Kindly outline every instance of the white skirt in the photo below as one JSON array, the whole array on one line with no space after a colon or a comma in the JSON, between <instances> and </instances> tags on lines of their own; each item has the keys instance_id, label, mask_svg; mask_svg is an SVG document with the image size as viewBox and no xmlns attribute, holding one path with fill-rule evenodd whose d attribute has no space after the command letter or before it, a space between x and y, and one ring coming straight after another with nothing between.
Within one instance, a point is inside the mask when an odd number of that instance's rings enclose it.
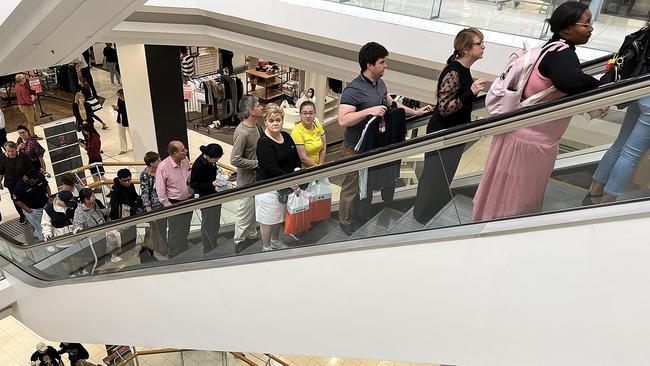
<instances>
[{"instance_id":1,"label":"white skirt","mask_svg":"<svg viewBox=\"0 0 650 366\"><path fill-rule=\"evenodd\" d=\"M285 205L279 202L278 193L276 190L271 192L264 193L255 196L255 205L256 221L262 224L271 225L282 223L284 220Z\"/></svg>"}]
</instances>

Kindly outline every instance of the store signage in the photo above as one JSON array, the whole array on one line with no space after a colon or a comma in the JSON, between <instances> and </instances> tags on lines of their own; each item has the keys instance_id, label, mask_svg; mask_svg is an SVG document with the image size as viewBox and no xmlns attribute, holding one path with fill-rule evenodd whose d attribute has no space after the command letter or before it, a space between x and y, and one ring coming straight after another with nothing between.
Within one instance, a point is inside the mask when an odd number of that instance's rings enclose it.
<instances>
[{"instance_id":1,"label":"store signage","mask_svg":"<svg viewBox=\"0 0 650 366\"><path fill-rule=\"evenodd\" d=\"M30 89L37 93L41 93L43 91L42 86L38 77L30 77L29 80Z\"/></svg>"},{"instance_id":2,"label":"store signage","mask_svg":"<svg viewBox=\"0 0 650 366\"><path fill-rule=\"evenodd\" d=\"M184 99L188 100L192 99L192 90L190 85L186 83L183 86Z\"/></svg>"},{"instance_id":3,"label":"store signage","mask_svg":"<svg viewBox=\"0 0 650 366\"><path fill-rule=\"evenodd\" d=\"M196 90L195 95L198 102L204 104L206 103L205 92Z\"/></svg>"}]
</instances>

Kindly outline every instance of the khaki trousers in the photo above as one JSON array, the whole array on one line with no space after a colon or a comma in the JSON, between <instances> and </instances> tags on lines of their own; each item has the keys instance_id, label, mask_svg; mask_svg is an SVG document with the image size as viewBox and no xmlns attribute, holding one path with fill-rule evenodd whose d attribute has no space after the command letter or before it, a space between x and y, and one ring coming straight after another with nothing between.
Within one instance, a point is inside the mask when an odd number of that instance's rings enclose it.
<instances>
[{"instance_id":1,"label":"khaki trousers","mask_svg":"<svg viewBox=\"0 0 650 366\"><path fill-rule=\"evenodd\" d=\"M359 188L358 179L358 171L354 171L346 174L342 183L341 188L339 206L339 223L346 225L352 224L352 207L358 199ZM352 148L342 145L342 149L341 154L343 158L359 154Z\"/></svg>"},{"instance_id":2,"label":"khaki trousers","mask_svg":"<svg viewBox=\"0 0 650 366\"><path fill-rule=\"evenodd\" d=\"M257 227L255 219L255 197L251 196L240 200L239 206L236 215L236 219L234 237L235 244L238 244L242 242L247 238L251 238L257 235Z\"/></svg>"},{"instance_id":3,"label":"khaki trousers","mask_svg":"<svg viewBox=\"0 0 650 366\"><path fill-rule=\"evenodd\" d=\"M35 135L34 130L34 125L40 121L40 117L35 106L36 105L19 105L19 109L25 116L27 120L27 126L31 135L33 136Z\"/></svg>"}]
</instances>

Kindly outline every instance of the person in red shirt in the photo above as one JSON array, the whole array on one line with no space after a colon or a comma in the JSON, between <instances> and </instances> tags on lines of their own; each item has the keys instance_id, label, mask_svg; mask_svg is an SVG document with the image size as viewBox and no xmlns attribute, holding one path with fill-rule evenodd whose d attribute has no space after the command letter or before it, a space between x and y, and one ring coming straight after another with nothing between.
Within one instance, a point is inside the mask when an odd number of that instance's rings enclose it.
<instances>
[{"instance_id":1,"label":"person in red shirt","mask_svg":"<svg viewBox=\"0 0 650 366\"><path fill-rule=\"evenodd\" d=\"M88 156L89 164L102 162L101 149L101 137L97 130L89 123L84 123L81 128L83 134L85 139L83 142L80 142L81 147L85 148ZM103 166L99 165L90 169L94 182L98 182L103 178L105 171Z\"/></svg>"},{"instance_id":2,"label":"person in red shirt","mask_svg":"<svg viewBox=\"0 0 650 366\"><path fill-rule=\"evenodd\" d=\"M41 119L34 104L36 97L30 90L27 77L23 74L17 74L15 77L15 92L17 99L19 110L25 115L30 134L38 140L42 140L42 138L36 135L34 131L34 124Z\"/></svg>"}]
</instances>

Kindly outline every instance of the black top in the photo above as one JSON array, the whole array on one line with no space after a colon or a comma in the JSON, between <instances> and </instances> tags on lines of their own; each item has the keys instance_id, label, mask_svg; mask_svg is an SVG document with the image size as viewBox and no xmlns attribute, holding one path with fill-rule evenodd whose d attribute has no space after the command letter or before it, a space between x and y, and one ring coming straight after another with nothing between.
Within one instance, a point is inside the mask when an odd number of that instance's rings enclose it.
<instances>
[{"instance_id":1,"label":"black top","mask_svg":"<svg viewBox=\"0 0 650 366\"><path fill-rule=\"evenodd\" d=\"M117 104L117 121L119 124L120 122L123 127L127 127L129 126L128 121L127 111L125 101L119 98L118 97Z\"/></svg>"},{"instance_id":2,"label":"black top","mask_svg":"<svg viewBox=\"0 0 650 366\"><path fill-rule=\"evenodd\" d=\"M560 91L569 95L575 94L589 90L598 87L600 84L599 80L583 72L579 60L575 51L575 45L565 40L570 47L563 50L550 52L546 54L540 63L538 69L542 76L550 78L554 86ZM556 34L547 44L561 39Z\"/></svg>"},{"instance_id":3,"label":"black top","mask_svg":"<svg viewBox=\"0 0 650 366\"><path fill-rule=\"evenodd\" d=\"M108 46L104 48L103 52L106 62L118 62L118 57L116 49Z\"/></svg>"},{"instance_id":4,"label":"black top","mask_svg":"<svg viewBox=\"0 0 650 366\"><path fill-rule=\"evenodd\" d=\"M111 208L110 217L113 220L122 218L122 212L121 205L126 205L130 206L130 211L129 215L132 216L136 214L136 210L140 205L140 198L133 184L126 187L122 185L117 177L114 179L114 183L111 194L110 203Z\"/></svg>"},{"instance_id":5,"label":"black top","mask_svg":"<svg viewBox=\"0 0 650 366\"><path fill-rule=\"evenodd\" d=\"M72 221L74 217L74 213L76 206L72 207L66 208L65 212L59 212L54 209L53 203L51 203L46 206L44 210L50 218L51 223L54 228L62 228L67 226L72 225Z\"/></svg>"},{"instance_id":6,"label":"black top","mask_svg":"<svg viewBox=\"0 0 650 366\"><path fill-rule=\"evenodd\" d=\"M217 170L217 166L204 158L202 153L194 162L192 166L190 180L190 186L199 196L199 197L215 193L215 188L212 183L216 180Z\"/></svg>"},{"instance_id":7,"label":"black top","mask_svg":"<svg viewBox=\"0 0 650 366\"><path fill-rule=\"evenodd\" d=\"M48 195L47 191L48 187L48 183L43 174L39 173L37 182L33 185L23 180L18 181L14 190L12 198L16 201L19 201L25 204L28 208L35 209L44 208L48 203Z\"/></svg>"},{"instance_id":8,"label":"black top","mask_svg":"<svg viewBox=\"0 0 650 366\"><path fill-rule=\"evenodd\" d=\"M80 129L82 124L83 124L84 120L81 116L78 103L74 102L72 105L73 115L75 116L78 128L79 129ZM93 119L94 113L90 104L86 101L84 102L84 106L86 113L86 119L85 121L91 124L93 123Z\"/></svg>"},{"instance_id":9,"label":"black top","mask_svg":"<svg viewBox=\"0 0 650 366\"><path fill-rule=\"evenodd\" d=\"M470 90L473 80L470 70L457 61L453 61L443 69L440 75L437 86L437 103L433 113L427 126L427 133L429 133L437 131L461 124L469 123L471 119L472 103L477 96Z\"/></svg>"},{"instance_id":10,"label":"black top","mask_svg":"<svg viewBox=\"0 0 650 366\"><path fill-rule=\"evenodd\" d=\"M33 168L33 165L29 157L23 154L18 154L16 158L9 158L4 154L0 152L0 175L4 175L4 185L10 186L16 182L23 179L22 178L26 172Z\"/></svg>"},{"instance_id":11,"label":"black top","mask_svg":"<svg viewBox=\"0 0 650 366\"><path fill-rule=\"evenodd\" d=\"M69 343L65 345L61 342L59 346L61 348L58 352L59 354L68 353L69 360L72 366L76 365L78 360L87 360L89 357L89 353L81 344L77 343Z\"/></svg>"},{"instance_id":12,"label":"black top","mask_svg":"<svg viewBox=\"0 0 650 366\"><path fill-rule=\"evenodd\" d=\"M53 347L47 346L46 352L43 354L37 351L33 353L30 359L32 362L36 361L40 361L39 366L58 366L62 364L61 357Z\"/></svg>"},{"instance_id":13,"label":"black top","mask_svg":"<svg viewBox=\"0 0 650 366\"><path fill-rule=\"evenodd\" d=\"M282 176L292 172L297 168L301 168L301 163L296 148L295 143L287 132L281 131L284 141L281 145L264 134L258 140L256 152L258 161L258 172L256 177L256 181Z\"/></svg>"}]
</instances>

